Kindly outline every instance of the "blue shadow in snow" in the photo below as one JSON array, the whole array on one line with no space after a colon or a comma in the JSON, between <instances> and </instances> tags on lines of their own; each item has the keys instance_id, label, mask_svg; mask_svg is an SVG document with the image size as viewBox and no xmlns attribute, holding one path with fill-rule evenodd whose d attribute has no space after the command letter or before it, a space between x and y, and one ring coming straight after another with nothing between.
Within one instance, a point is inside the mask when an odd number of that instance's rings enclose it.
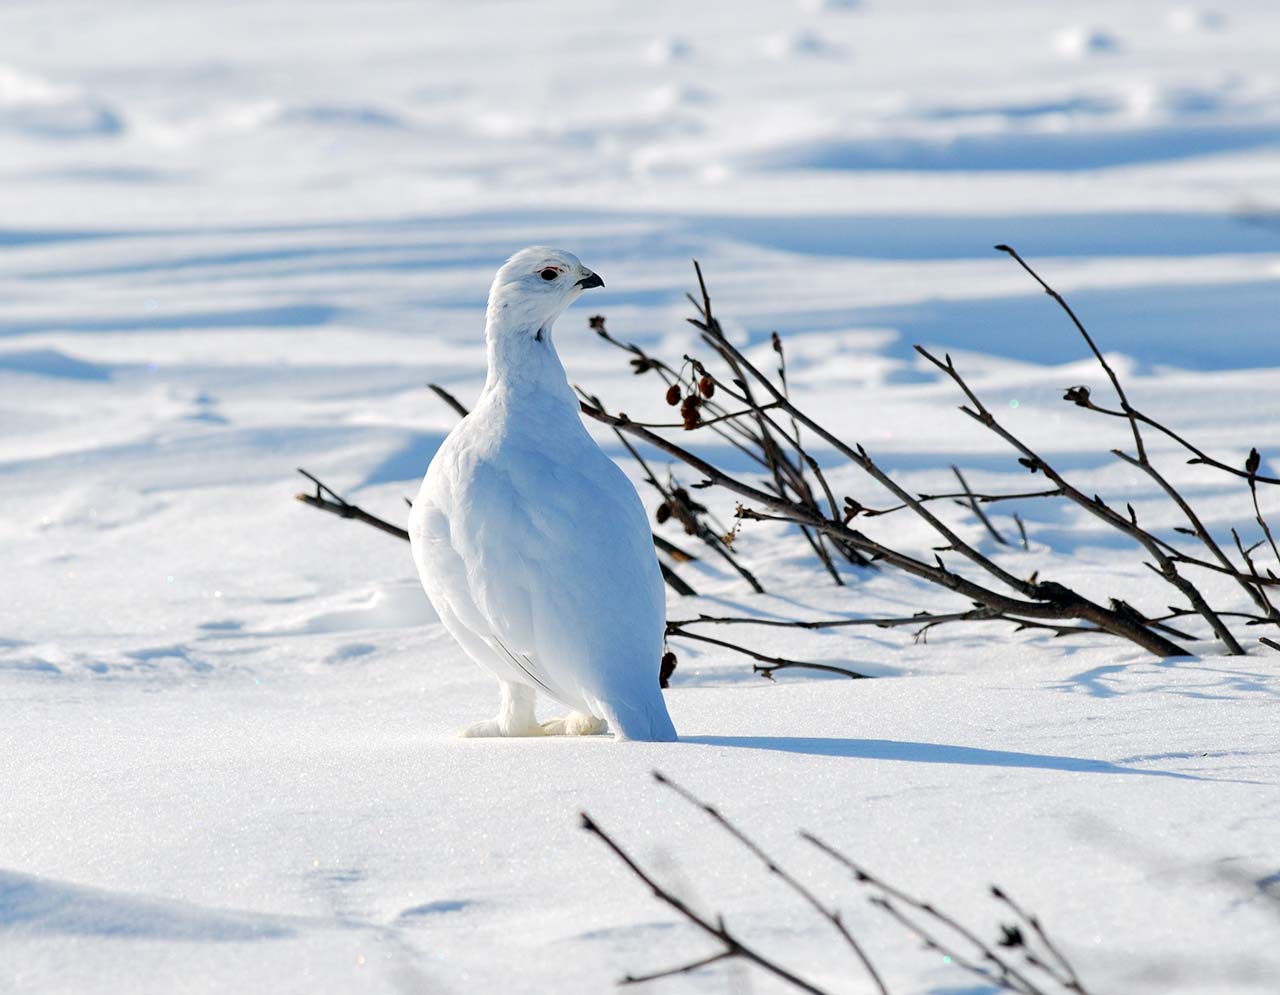
<instances>
[{"instance_id":1,"label":"blue shadow in snow","mask_svg":"<svg viewBox=\"0 0 1280 995\"><path fill-rule=\"evenodd\" d=\"M445 433L435 432L413 432L408 442L389 455L380 463L371 469L363 479L356 485L357 489L373 485L392 482L420 480L445 437Z\"/></svg>"},{"instance_id":2,"label":"blue shadow in snow","mask_svg":"<svg viewBox=\"0 0 1280 995\"><path fill-rule=\"evenodd\" d=\"M206 909L186 903L135 896L71 884L0 869L0 933L11 928L42 934L190 941L239 942L294 936L295 930L283 920L271 916Z\"/></svg>"},{"instance_id":3,"label":"blue shadow in snow","mask_svg":"<svg viewBox=\"0 0 1280 995\"><path fill-rule=\"evenodd\" d=\"M964 135L941 141L915 137L808 141L772 150L748 158L749 165L769 169L948 171L956 170L1009 171L1027 170L1080 171L1147 162L1161 162L1280 145L1280 127L1272 123L1247 124L1175 125L1107 131L1028 132Z\"/></svg>"},{"instance_id":4,"label":"blue shadow in snow","mask_svg":"<svg viewBox=\"0 0 1280 995\"><path fill-rule=\"evenodd\" d=\"M16 335L48 331L80 332L142 331L255 327L303 327L327 324L338 315L339 309L328 305L296 304L230 311L217 311L93 319L49 319L0 323L0 335Z\"/></svg>"},{"instance_id":5,"label":"blue shadow in snow","mask_svg":"<svg viewBox=\"0 0 1280 995\"><path fill-rule=\"evenodd\" d=\"M34 349L0 353L0 370L55 378L88 381L107 381L111 379L111 372L107 367L81 360L54 349Z\"/></svg>"},{"instance_id":6,"label":"blue shadow in snow","mask_svg":"<svg viewBox=\"0 0 1280 995\"><path fill-rule=\"evenodd\" d=\"M1091 759L993 750L943 744L904 741L807 737L771 737L683 736L680 742L704 745L756 749L811 755L935 764L1037 769L1102 774L1128 774L1189 780L1211 780L1193 775L1118 766L1109 762Z\"/></svg>"},{"instance_id":7,"label":"blue shadow in snow","mask_svg":"<svg viewBox=\"0 0 1280 995\"><path fill-rule=\"evenodd\" d=\"M1001 259L991 246L998 243L1011 244L1028 257L1194 256L1221 253L1280 252L1280 233L1227 214L1155 212L1116 212L1108 213L943 216L831 214L770 217L746 215L701 217L682 220L700 232L803 255L902 260L981 258Z\"/></svg>"},{"instance_id":8,"label":"blue shadow in snow","mask_svg":"<svg viewBox=\"0 0 1280 995\"><path fill-rule=\"evenodd\" d=\"M1136 288L1075 290L1066 296L1104 352L1120 352L1146 365L1152 363L1202 371L1280 366L1280 282L1267 280L1209 285L1160 285ZM899 337L881 351L890 357L914 360L913 343L942 350L977 352L1041 365L1060 364L1091 359L1088 349L1065 315L1042 292L1022 295L968 300L933 300L916 304L788 313L763 312L750 317L752 343L766 342L772 328L804 328L811 331L858 326L896 328Z\"/></svg>"}]
</instances>

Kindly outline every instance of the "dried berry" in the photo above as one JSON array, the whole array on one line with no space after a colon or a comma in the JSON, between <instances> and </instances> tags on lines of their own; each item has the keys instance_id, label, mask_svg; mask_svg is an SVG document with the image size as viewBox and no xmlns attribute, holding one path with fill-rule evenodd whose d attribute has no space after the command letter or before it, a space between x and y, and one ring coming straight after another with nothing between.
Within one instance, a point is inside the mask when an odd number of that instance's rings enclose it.
<instances>
[{"instance_id":1,"label":"dried berry","mask_svg":"<svg viewBox=\"0 0 1280 995\"><path fill-rule=\"evenodd\" d=\"M660 667L660 687L666 689L669 685L669 679L675 671L677 666L677 658L675 653L668 651L662 656Z\"/></svg>"},{"instance_id":2,"label":"dried berry","mask_svg":"<svg viewBox=\"0 0 1280 995\"><path fill-rule=\"evenodd\" d=\"M680 403L681 397L681 390L679 384L674 383L669 386L665 396L668 405L674 406Z\"/></svg>"},{"instance_id":3,"label":"dried berry","mask_svg":"<svg viewBox=\"0 0 1280 995\"><path fill-rule=\"evenodd\" d=\"M657 507L655 516L657 523L661 525L671 518L671 509L668 503L664 502Z\"/></svg>"},{"instance_id":4,"label":"dried berry","mask_svg":"<svg viewBox=\"0 0 1280 995\"><path fill-rule=\"evenodd\" d=\"M700 397L694 393L686 396L681 404L680 411L685 430L690 430L699 426L702 422L700 411L702 402Z\"/></svg>"},{"instance_id":5,"label":"dried berry","mask_svg":"<svg viewBox=\"0 0 1280 995\"><path fill-rule=\"evenodd\" d=\"M698 382L698 388L702 396L709 399L713 396L715 389L714 381L707 375L703 375Z\"/></svg>"}]
</instances>

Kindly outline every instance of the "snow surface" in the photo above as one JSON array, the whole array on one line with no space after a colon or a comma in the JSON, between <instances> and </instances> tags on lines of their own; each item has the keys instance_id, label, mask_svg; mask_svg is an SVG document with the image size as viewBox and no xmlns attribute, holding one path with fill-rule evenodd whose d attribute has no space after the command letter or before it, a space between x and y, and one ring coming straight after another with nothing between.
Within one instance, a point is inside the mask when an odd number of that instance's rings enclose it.
<instances>
[{"instance_id":1,"label":"snow surface","mask_svg":"<svg viewBox=\"0 0 1280 995\"><path fill-rule=\"evenodd\" d=\"M493 712L495 689L433 622L405 544L292 502L303 465L372 511L396 518L454 417L423 386L437 380L471 403L483 382L482 302L494 269L514 249L539 241L575 251L609 286L564 316L556 340L574 380L636 417L669 416L656 386L585 328L597 310L617 335L674 356L694 344L683 297L699 257L728 330L768 361L768 331L786 332L796 397L919 490L946 487L954 460L977 488L1021 490L1029 480L999 443L956 412L957 392L912 356L912 342L947 348L991 405L1079 481L1165 529L1179 523L1147 482L1105 455L1126 433L1058 400L1063 386L1103 381L1060 313L992 243L1013 243L1073 301L1125 377L1134 400L1226 459L1260 448L1270 473L1280 473L1280 82L1276 4L963 3L549 3L10 3L0 9L0 757L0 991L589 992L711 950L576 825L583 807L683 895L817 981L844 992L870 989L819 922L706 820L647 778L656 766L721 807L847 915L896 992L984 992L866 905L854 886L795 837L805 827L995 938L994 880L1041 915L1095 992L1273 992L1280 988L1278 656L1262 647L1237 660L1204 641L1193 659L1159 663L1123 645L952 626L916 646L907 631L751 632L759 649L854 667L883 679L851 682L788 674L767 685L738 656L683 647L668 702L684 742L660 746L584 740L461 743L452 732ZM671 600L670 614L892 615L956 602L891 574L856 575L839 591L775 527L744 528L737 547L771 592L762 597L707 560L681 569L703 597ZM1070 508L1024 504L1032 548L999 561L1157 612L1172 598L1131 549ZM1151 450L1221 535L1234 523L1256 538L1247 493L1155 442ZM651 985L653 991L777 991L775 982L734 964ZM922 552L936 541L913 521L887 517L875 528ZM835 472L836 486L872 505L883 496L854 472ZM997 552L961 508L947 511L967 539ZM1205 583L1219 603L1239 604L1227 586Z\"/></svg>"}]
</instances>

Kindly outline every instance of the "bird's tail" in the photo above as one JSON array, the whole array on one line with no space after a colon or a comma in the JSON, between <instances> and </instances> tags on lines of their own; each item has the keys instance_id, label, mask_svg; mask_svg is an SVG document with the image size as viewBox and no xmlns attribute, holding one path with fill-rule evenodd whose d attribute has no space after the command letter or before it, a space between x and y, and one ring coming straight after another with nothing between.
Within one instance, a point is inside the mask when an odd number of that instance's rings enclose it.
<instances>
[{"instance_id":1,"label":"bird's tail","mask_svg":"<svg viewBox=\"0 0 1280 995\"><path fill-rule=\"evenodd\" d=\"M639 703L598 700L594 702L598 714L606 719L611 730L619 740L627 740L665 742L676 741L678 736L660 692L655 686L653 696Z\"/></svg>"}]
</instances>

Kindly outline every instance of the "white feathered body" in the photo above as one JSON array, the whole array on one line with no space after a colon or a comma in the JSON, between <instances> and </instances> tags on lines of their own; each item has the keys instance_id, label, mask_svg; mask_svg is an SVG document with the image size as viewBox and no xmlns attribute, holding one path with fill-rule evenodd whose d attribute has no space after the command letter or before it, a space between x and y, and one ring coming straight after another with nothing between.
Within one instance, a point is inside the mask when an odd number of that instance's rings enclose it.
<instances>
[{"instance_id":1,"label":"white feathered body","mask_svg":"<svg viewBox=\"0 0 1280 995\"><path fill-rule=\"evenodd\" d=\"M431 462L409 519L413 553L425 590L444 625L473 659L504 681L527 685L578 711L604 719L621 739L672 740L676 735L662 698L658 675L665 631L664 587L644 509L632 484L587 433L549 336L519 344L518 367L508 376L494 376L495 346L490 344L491 376L475 409L450 433Z\"/></svg>"}]
</instances>

